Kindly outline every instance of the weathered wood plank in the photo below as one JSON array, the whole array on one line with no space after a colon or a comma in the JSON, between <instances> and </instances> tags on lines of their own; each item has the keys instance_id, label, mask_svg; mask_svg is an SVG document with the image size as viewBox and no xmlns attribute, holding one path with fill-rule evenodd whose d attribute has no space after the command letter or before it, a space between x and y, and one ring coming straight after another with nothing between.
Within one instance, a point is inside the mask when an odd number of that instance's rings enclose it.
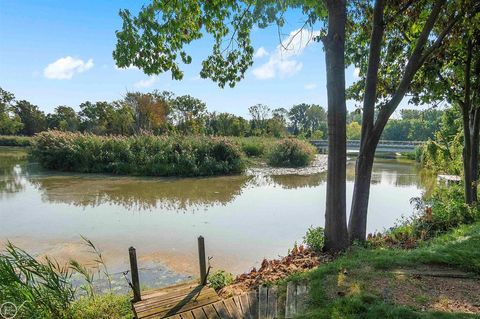
<instances>
[{"instance_id":1,"label":"weathered wood plank","mask_svg":"<svg viewBox=\"0 0 480 319\"><path fill-rule=\"evenodd\" d=\"M258 319L259 312L258 301L257 293L256 291L252 291L247 294L248 303L249 303L251 317L254 319Z\"/></svg>"},{"instance_id":2,"label":"weathered wood plank","mask_svg":"<svg viewBox=\"0 0 480 319\"><path fill-rule=\"evenodd\" d=\"M296 312L296 284L292 282L288 282L287 286L286 305L285 314L285 318L292 318L295 316Z\"/></svg>"},{"instance_id":3,"label":"weathered wood plank","mask_svg":"<svg viewBox=\"0 0 480 319\"><path fill-rule=\"evenodd\" d=\"M194 314L193 316L192 312L188 311L188 312L181 313L180 316L183 319L195 319Z\"/></svg>"},{"instance_id":4,"label":"weathered wood plank","mask_svg":"<svg viewBox=\"0 0 480 319\"><path fill-rule=\"evenodd\" d=\"M258 318L261 319L266 319L267 317L267 312L268 292L268 288L263 286L260 286L259 289L259 296L258 307L259 311Z\"/></svg>"},{"instance_id":5,"label":"weathered wood plank","mask_svg":"<svg viewBox=\"0 0 480 319\"><path fill-rule=\"evenodd\" d=\"M296 314L299 315L304 313L306 309L306 303L308 295L308 288L306 284L302 283L297 285L297 294L296 299L297 297L296 304Z\"/></svg>"},{"instance_id":6,"label":"weathered wood plank","mask_svg":"<svg viewBox=\"0 0 480 319\"><path fill-rule=\"evenodd\" d=\"M238 299L240 303L242 311L242 314L243 318L249 319L253 319L252 316L249 303L248 295L247 294L243 294L239 296Z\"/></svg>"},{"instance_id":7,"label":"weathered wood plank","mask_svg":"<svg viewBox=\"0 0 480 319\"><path fill-rule=\"evenodd\" d=\"M138 318L147 318L153 315L160 318L166 317L189 310L206 305L207 304L213 303L219 300L219 297L216 295L208 295L202 298L192 301L188 301L182 300L178 302L170 304L162 305L156 308L154 307L144 309L140 312L137 311Z\"/></svg>"},{"instance_id":8,"label":"weathered wood plank","mask_svg":"<svg viewBox=\"0 0 480 319\"><path fill-rule=\"evenodd\" d=\"M212 305L215 309L217 313L221 319L230 319L230 315L226 307L223 302L224 301L220 301L213 304Z\"/></svg>"},{"instance_id":9,"label":"weathered wood plank","mask_svg":"<svg viewBox=\"0 0 480 319\"><path fill-rule=\"evenodd\" d=\"M224 300L224 303L229 312L232 319L243 319L243 318L232 297L228 299Z\"/></svg>"},{"instance_id":10,"label":"weathered wood plank","mask_svg":"<svg viewBox=\"0 0 480 319\"><path fill-rule=\"evenodd\" d=\"M220 319L220 318L217 313L215 309L212 304L210 304L205 306L204 305L203 309L208 319Z\"/></svg>"},{"instance_id":11,"label":"weathered wood plank","mask_svg":"<svg viewBox=\"0 0 480 319\"><path fill-rule=\"evenodd\" d=\"M194 314L194 319L207 319L207 318L203 309L203 307L201 308L196 308L192 310L193 316Z\"/></svg>"},{"instance_id":12,"label":"weathered wood plank","mask_svg":"<svg viewBox=\"0 0 480 319\"><path fill-rule=\"evenodd\" d=\"M172 307L179 304L185 304L189 302L194 302L208 298L218 296L214 290L210 289L202 289L200 292L194 291L176 296L172 297L160 298L150 299L141 303L135 304L134 306L136 310L141 312L147 309L154 308L168 307Z\"/></svg>"},{"instance_id":13,"label":"weathered wood plank","mask_svg":"<svg viewBox=\"0 0 480 319\"><path fill-rule=\"evenodd\" d=\"M267 307L266 318L268 319L272 319L276 318L277 314L277 306L276 308L277 302L277 291L275 287L270 287L268 290L267 303Z\"/></svg>"}]
</instances>

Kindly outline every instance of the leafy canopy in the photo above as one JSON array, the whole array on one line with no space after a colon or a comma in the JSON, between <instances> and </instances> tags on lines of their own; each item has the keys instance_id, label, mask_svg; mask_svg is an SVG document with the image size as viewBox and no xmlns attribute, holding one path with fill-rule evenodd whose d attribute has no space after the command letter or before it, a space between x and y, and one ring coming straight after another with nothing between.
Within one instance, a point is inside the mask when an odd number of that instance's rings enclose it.
<instances>
[{"instance_id":1,"label":"leafy canopy","mask_svg":"<svg viewBox=\"0 0 480 319\"><path fill-rule=\"evenodd\" d=\"M119 13L123 21L122 30L116 32L117 42L113 55L118 67L125 68L135 65L149 75L170 71L173 79L180 80L184 76L179 64L191 64L192 58L186 49L191 42L208 35L214 42L211 54L202 62L201 77L213 79L222 88L227 84L232 87L244 77L246 71L253 63L253 48L250 35L253 27L264 28L274 24L281 28L286 23L284 13L289 9L297 9L304 13L305 21L304 26L312 27L319 19L325 19L327 15L323 1L300 1L296 0L278 1L265 0L249 1L220 0L204 1L193 0L169 1L154 0L149 4L143 7L137 16L133 16L126 8Z\"/></svg>"}]
</instances>

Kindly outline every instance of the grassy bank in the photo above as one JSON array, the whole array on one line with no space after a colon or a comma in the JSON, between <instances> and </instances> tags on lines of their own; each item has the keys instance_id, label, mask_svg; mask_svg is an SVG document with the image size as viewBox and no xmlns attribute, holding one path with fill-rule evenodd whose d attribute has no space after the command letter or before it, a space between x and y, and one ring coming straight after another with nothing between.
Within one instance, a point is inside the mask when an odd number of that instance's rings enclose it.
<instances>
[{"instance_id":1,"label":"grassy bank","mask_svg":"<svg viewBox=\"0 0 480 319\"><path fill-rule=\"evenodd\" d=\"M0 135L0 146L22 146L20 147L30 146L33 138L28 136L10 136Z\"/></svg>"},{"instance_id":2,"label":"grassy bank","mask_svg":"<svg viewBox=\"0 0 480 319\"><path fill-rule=\"evenodd\" d=\"M415 200L420 213L410 218L401 221L394 227L384 233L370 236L365 245L355 245L340 257L309 272L290 278L290 280L307 279L311 286L310 311L301 318L476 318L480 312L480 255L480 216L478 207L469 207L463 204L462 185L456 185L448 188L438 187L427 201ZM476 316L467 313L476 313Z\"/></svg>"},{"instance_id":3,"label":"grassy bank","mask_svg":"<svg viewBox=\"0 0 480 319\"><path fill-rule=\"evenodd\" d=\"M33 140L31 154L44 168L56 170L81 172L86 173L107 173L123 175L158 176L205 176L235 174L243 171L248 162L254 164L255 160L246 161L248 157L266 161L276 166L301 167L309 165L313 159L315 150L306 142L293 139L279 140L268 138L234 138L199 136L158 136L148 135L124 136L100 136L89 134L50 131L37 134Z\"/></svg>"},{"instance_id":4,"label":"grassy bank","mask_svg":"<svg viewBox=\"0 0 480 319\"><path fill-rule=\"evenodd\" d=\"M440 278L403 275L400 273L413 270L427 273L447 269L451 271L457 270L468 271L480 274L480 222L472 225L463 226L427 242L412 250L396 249L353 247L341 257L295 279L308 279L311 286L310 312L301 318L478 318L478 316L459 313L449 313L455 305L455 292L468 285L459 278ZM478 291L470 290L472 300L478 299ZM478 281L472 287L480 287ZM436 294L435 289L442 293Z\"/></svg>"}]
</instances>

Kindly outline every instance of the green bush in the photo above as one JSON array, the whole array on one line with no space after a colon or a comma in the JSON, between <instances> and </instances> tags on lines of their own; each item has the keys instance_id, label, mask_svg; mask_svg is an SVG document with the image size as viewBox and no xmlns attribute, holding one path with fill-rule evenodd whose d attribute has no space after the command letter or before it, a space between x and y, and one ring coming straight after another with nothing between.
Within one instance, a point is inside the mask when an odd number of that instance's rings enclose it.
<instances>
[{"instance_id":1,"label":"green bush","mask_svg":"<svg viewBox=\"0 0 480 319\"><path fill-rule=\"evenodd\" d=\"M208 279L210 286L216 290L218 290L233 283L234 279L233 275L230 273L226 272L223 270L219 270L208 276Z\"/></svg>"},{"instance_id":2,"label":"green bush","mask_svg":"<svg viewBox=\"0 0 480 319\"><path fill-rule=\"evenodd\" d=\"M275 138L261 137L234 137L232 139L248 157L262 157L265 155L275 142L276 140Z\"/></svg>"},{"instance_id":3,"label":"green bush","mask_svg":"<svg viewBox=\"0 0 480 319\"><path fill-rule=\"evenodd\" d=\"M0 135L0 146L23 146L21 147L29 146L31 145L32 137L24 136L8 136Z\"/></svg>"},{"instance_id":4,"label":"green bush","mask_svg":"<svg viewBox=\"0 0 480 319\"><path fill-rule=\"evenodd\" d=\"M316 151L315 147L308 142L296 139L288 138L289 139L284 139L278 142L268 154L268 164L272 166L279 167L302 167L307 166L312 163L315 157Z\"/></svg>"},{"instance_id":5,"label":"green bush","mask_svg":"<svg viewBox=\"0 0 480 319\"><path fill-rule=\"evenodd\" d=\"M32 156L45 168L51 169L89 173L107 173L127 175L156 176L206 176L239 173L244 169L244 160L242 154L237 145L228 139L224 138L139 135L127 137L115 136L98 136L90 134L72 133L56 131L41 132L35 137L31 151Z\"/></svg>"},{"instance_id":6,"label":"green bush","mask_svg":"<svg viewBox=\"0 0 480 319\"><path fill-rule=\"evenodd\" d=\"M133 317L131 309L130 299L128 295L118 295L109 293L92 298L81 297L72 304L71 311L73 319L108 319L112 318L119 319L129 319Z\"/></svg>"},{"instance_id":7,"label":"green bush","mask_svg":"<svg viewBox=\"0 0 480 319\"><path fill-rule=\"evenodd\" d=\"M308 229L305 236L303 238L303 243L305 244L313 250L317 252L321 252L323 250L324 244L324 229L321 227L314 227L312 226L308 228Z\"/></svg>"}]
</instances>

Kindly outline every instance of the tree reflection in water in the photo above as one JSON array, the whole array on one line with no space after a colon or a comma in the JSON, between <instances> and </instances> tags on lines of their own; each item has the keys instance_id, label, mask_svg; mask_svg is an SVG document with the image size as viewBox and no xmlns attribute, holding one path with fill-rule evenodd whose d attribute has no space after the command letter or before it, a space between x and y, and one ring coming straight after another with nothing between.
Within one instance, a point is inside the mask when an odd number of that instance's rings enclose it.
<instances>
[{"instance_id":1,"label":"tree reflection in water","mask_svg":"<svg viewBox=\"0 0 480 319\"><path fill-rule=\"evenodd\" d=\"M33 166L28 164L26 151L22 149L2 148L0 152L0 199L4 196L11 196L24 190L27 184L31 184L41 193L42 201L50 203L60 203L83 207L95 207L106 204L118 205L130 210L150 210L161 209L175 211L199 210L218 205L226 205L242 194L242 189L269 186L280 187L284 189L313 188L323 185L326 181L326 172L307 175L266 175L260 170L253 176L242 175L204 178L150 178L79 174L56 172L41 172ZM385 184L401 187L415 186L425 189L427 196L435 181L435 177L430 173L411 161L384 159L376 159L372 177L372 184L380 185ZM347 166L347 179L350 184L354 181L354 161Z\"/></svg>"},{"instance_id":2,"label":"tree reflection in water","mask_svg":"<svg viewBox=\"0 0 480 319\"><path fill-rule=\"evenodd\" d=\"M27 154L23 149L10 148L2 147L0 151L0 198L11 196L16 193L21 192L25 187L26 182L22 174L25 170Z\"/></svg>"}]
</instances>

